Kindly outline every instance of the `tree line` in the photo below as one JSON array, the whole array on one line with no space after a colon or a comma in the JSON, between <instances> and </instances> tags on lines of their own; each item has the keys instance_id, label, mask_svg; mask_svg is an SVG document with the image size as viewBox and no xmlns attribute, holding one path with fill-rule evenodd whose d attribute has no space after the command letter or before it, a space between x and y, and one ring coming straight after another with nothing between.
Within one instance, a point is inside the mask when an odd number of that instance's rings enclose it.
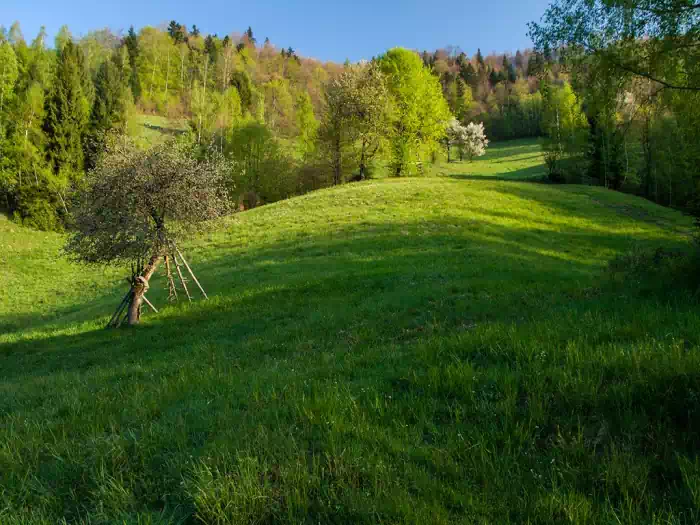
<instances>
[{"instance_id":1,"label":"tree line","mask_svg":"<svg viewBox=\"0 0 700 525\"><path fill-rule=\"evenodd\" d=\"M541 91L544 103L543 129L547 136L546 154L550 177L553 181L598 183L613 189L635 193L661 204L680 208L700 215L700 41L700 5L691 0L594 0L587 2L572 0L555 0L539 22L530 24L530 34L538 49L558 49L562 71L557 82L546 66L540 75Z\"/></svg>"},{"instance_id":2,"label":"tree line","mask_svg":"<svg viewBox=\"0 0 700 525\"><path fill-rule=\"evenodd\" d=\"M246 208L348 180L365 178L381 168L398 177L421 171L425 162L438 159L446 140L446 127L454 115L461 124L484 120L480 97L492 96L477 86L483 74L492 75L495 83L486 82L490 93L502 83L490 57L475 56L476 101L472 94L472 85L451 76L456 64L465 64L464 53L443 59L442 51L429 55L396 48L368 62L353 64L325 63L299 56L291 47L278 49L266 39L261 45L250 27L243 33L223 36L201 34L200 30L172 21L167 27L131 29L123 36L106 29L94 31L77 40L65 26L61 28L50 48L44 28L30 43L26 41L17 22L8 30L0 29L0 202L21 222L41 229L60 230L70 223L73 201L113 136L139 137L139 115L157 115L186 124L182 139L196 143L204 157L212 147L231 161L229 185L239 207ZM515 78L525 71L515 67ZM142 139L142 147L152 146Z\"/></svg>"}]
</instances>

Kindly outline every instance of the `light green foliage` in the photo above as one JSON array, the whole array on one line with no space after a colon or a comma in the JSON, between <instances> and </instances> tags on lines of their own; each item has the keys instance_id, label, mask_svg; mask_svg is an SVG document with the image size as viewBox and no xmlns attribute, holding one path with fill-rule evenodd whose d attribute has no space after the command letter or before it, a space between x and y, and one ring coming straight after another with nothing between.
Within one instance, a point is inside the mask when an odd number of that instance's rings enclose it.
<instances>
[{"instance_id":1,"label":"light green foliage","mask_svg":"<svg viewBox=\"0 0 700 525\"><path fill-rule=\"evenodd\" d=\"M138 37L138 61L137 65L143 103L149 107L155 107L165 113L169 99L169 94L180 86L183 78L182 72L178 70L182 68L180 52L167 34L151 27L146 27L141 30ZM196 55L195 62L205 61ZM201 72L200 83L204 76L204 71Z\"/></svg>"},{"instance_id":2,"label":"light green foliage","mask_svg":"<svg viewBox=\"0 0 700 525\"><path fill-rule=\"evenodd\" d=\"M161 314L146 314L139 330L105 331L103 326L126 287L122 275L106 268L89 273L58 256L64 236L28 231L0 218L0 463L0 509L15 522L188 523L437 523L586 523L696 523L698 489L696 396L700 389L699 325L696 302L678 283L664 292L670 273L637 289L637 276L609 278L608 261L636 249L685 249L691 220L645 200L598 188L442 177L375 181L333 188L236 215L217 224L217 231L182 247L211 300L167 307L163 275L155 275L149 296ZM504 172L536 154L530 143L498 144L467 168Z\"/></svg>"},{"instance_id":3,"label":"light green foliage","mask_svg":"<svg viewBox=\"0 0 700 525\"><path fill-rule=\"evenodd\" d=\"M229 129L237 123L240 122L243 116L241 100L238 90L234 87L229 87L222 95L222 102L220 112L220 119L218 124L221 129Z\"/></svg>"},{"instance_id":4,"label":"light green foliage","mask_svg":"<svg viewBox=\"0 0 700 525\"><path fill-rule=\"evenodd\" d=\"M414 52L401 48L395 48L388 51L380 60L382 72L386 75L392 102L390 137L392 163L395 175L400 176L415 172L417 163L425 159L426 153L433 150L444 136L445 128L450 117L448 107L438 80L423 64L419 56Z\"/></svg>"},{"instance_id":5,"label":"light green foliage","mask_svg":"<svg viewBox=\"0 0 700 525\"><path fill-rule=\"evenodd\" d=\"M247 122L235 127L229 135L225 149L226 154L234 161L231 183L231 192L236 194L243 201L246 208L254 207L260 204L274 202L291 196L295 190L294 173L290 159L267 126L254 122Z\"/></svg>"},{"instance_id":6,"label":"light green foliage","mask_svg":"<svg viewBox=\"0 0 700 525\"><path fill-rule=\"evenodd\" d=\"M78 45L81 49L85 58L87 69L93 74L97 72L102 64L109 61L119 46L121 39L107 28L102 30L91 31L79 40Z\"/></svg>"},{"instance_id":7,"label":"light green foliage","mask_svg":"<svg viewBox=\"0 0 700 525\"><path fill-rule=\"evenodd\" d=\"M582 109L580 101L568 83L561 87L545 86L543 127L547 137L544 146L550 180L562 182L565 178L565 172L571 177L578 175L579 182L583 171L582 164L582 150L586 143L588 136L588 123Z\"/></svg>"},{"instance_id":8,"label":"light green foliage","mask_svg":"<svg viewBox=\"0 0 700 525\"><path fill-rule=\"evenodd\" d=\"M265 111L265 121L272 130L283 136L288 136L292 135L295 125L294 118L294 100L291 93L288 80L277 78L262 85L262 92L264 97Z\"/></svg>"},{"instance_id":9,"label":"light green foliage","mask_svg":"<svg viewBox=\"0 0 700 525\"><path fill-rule=\"evenodd\" d=\"M560 49L577 93L583 100L591 127L590 141L581 148L589 163L589 175L608 187L636 192L662 203L682 207L694 213L700 213L700 186L698 175L697 123L700 119L700 63L697 43L700 30L700 8L692 1L638 0L623 2L604 0L554 0L540 21L529 25L531 38L539 49Z\"/></svg>"},{"instance_id":10,"label":"light green foliage","mask_svg":"<svg viewBox=\"0 0 700 525\"><path fill-rule=\"evenodd\" d=\"M0 133L1 135L6 125L5 120L5 105L10 102L14 91L15 84L18 78L18 71L16 55L13 48L8 42L0 43Z\"/></svg>"},{"instance_id":11,"label":"light green foliage","mask_svg":"<svg viewBox=\"0 0 700 525\"><path fill-rule=\"evenodd\" d=\"M64 48L69 42L73 42L73 37L67 25L62 25L56 35L54 43L55 48L58 53L62 52Z\"/></svg>"},{"instance_id":12,"label":"light green foliage","mask_svg":"<svg viewBox=\"0 0 700 525\"><path fill-rule=\"evenodd\" d=\"M45 183L46 171L46 165L43 153L44 135L41 127L44 116L44 89L35 81L19 98L14 114L16 128L10 137L8 150L6 151L8 164L4 173L6 186L20 188L24 182L38 185Z\"/></svg>"},{"instance_id":13,"label":"light green foliage","mask_svg":"<svg viewBox=\"0 0 700 525\"><path fill-rule=\"evenodd\" d=\"M211 90L207 91L206 86L202 83L196 83L192 90L191 99L191 114L190 125L195 133L197 142L201 145L202 141L206 142L213 132L216 124L216 113L217 105Z\"/></svg>"},{"instance_id":14,"label":"light green foliage","mask_svg":"<svg viewBox=\"0 0 700 525\"><path fill-rule=\"evenodd\" d=\"M319 128L319 123L315 116L310 96L307 92L301 92L297 97L295 113L296 113L296 118L298 149L302 159L308 158L315 152L316 141Z\"/></svg>"}]
</instances>

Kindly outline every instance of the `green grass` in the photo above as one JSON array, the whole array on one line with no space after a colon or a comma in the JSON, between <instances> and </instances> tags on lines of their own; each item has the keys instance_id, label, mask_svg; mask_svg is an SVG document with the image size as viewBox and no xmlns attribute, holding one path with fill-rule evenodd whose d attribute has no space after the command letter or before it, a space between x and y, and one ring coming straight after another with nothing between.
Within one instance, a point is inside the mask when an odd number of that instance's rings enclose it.
<instances>
[{"instance_id":1,"label":"green grass","mask_svg":"<svg viewBox=\"0 0 700 525\"><path fill-rule=\"evenodd\" d=\"M325 190L240 214L221 222L216 232L190 243L185 252L212 299L167 307L162 277L155 277L149 297L162 311L157 315L146 313L141 327L116 331L102 328L127 287L117 270L88 270L65 262L59 254L62 236L28 231L0 219L0 523L193 523L698 523L700 498L700 321L696 299L661 280L636 283L638 273L614 277L606 270L609 260L634 250L687 249L691 221L676 212L627 195L584 186L557 186L487 179L495 171L483 165L483 180L448 177L371 181Z\"/></svg>"},{"instance_id":2,"label":"green grass","mask_svg":"<svg viewBox=\"0 0 700 525\"><path fill-rule=\"evenodd\" d=\"M185 119L171 119L162 116L146 114L135 114L130 123L130 133L136 141L148 146L161 143L174 135L184 132L189 128Z\"/></svg>"},{"instance_id":3,"label":"green grass","mask_svg":"<svg viewBox=\"0 0 700 525\"><path fill-rule=\"evenodd\" d=\"M484 157L478 157L471 161L444 163L432 170L432 174L450 176L468 179L474 177L486 177L504 180L534 180L543 179L547 173L540 141L536 139L524 139L519 140L491 143ZM452 153L453 157L458 158L456 149Z\"/></svg>"}]
</instances>

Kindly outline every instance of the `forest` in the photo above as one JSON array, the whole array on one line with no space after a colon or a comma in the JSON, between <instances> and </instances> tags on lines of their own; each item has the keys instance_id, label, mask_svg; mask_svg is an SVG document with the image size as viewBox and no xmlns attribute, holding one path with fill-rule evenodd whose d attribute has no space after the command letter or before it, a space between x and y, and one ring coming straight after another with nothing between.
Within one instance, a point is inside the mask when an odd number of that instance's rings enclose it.
<instances>
[{"instance_id":1,"label":"forest","mask_svg":"<svg viewBox=\"0 0 700 525\"><path fill-rule=\"evenodd\" d=\"M69 224L73 198L112 136L130 136L145 148L153 145L141 132L149 115L163 117L166 124L159 130L182 136L204 150L215 148L234 161L229 183L241 208L252 207L348 180L365 178L388 169L394 176L418 172L426 159L434 163L443 153L446 125L452 116L462 123L481 122L491 140L540 136L543 108L540 79L546 63L544 55L527 50L512 55L483 56L480 50L471 58L455 47L394 57L402 77L388 66L389 58L354 65L321 62L297 56L293 48L277 48L267 39L260 44L249 27L243 34L233 33L222 38L173 21L162 27L130 28L125 36L103 28L76 39L64 25L51 46L43 29L30 43L24 38L18 21L0 32L0 201L19 222L43 230L62 230ZM417 117L401 139L393 140L383 130L390 119L406 121ZM414 87L425 93L402 116L393 111ZM559 67L550 57L548 63L554 79L560 78Z\"/></svg>"},{"instance_id":2,"label":"forest","mask_svg":"<svg viewBox=\"0 0 700 525\"><path fill-rule=\"evenodd\" d=\"M214 148L233 162L228 179L231 197L242 210L335 184L380 175L402 176L425 173L425 168L449 157L451 148L459 145L458 134L450 133L450 118L460 125L481 124L490 141L544 136L550 181L595 184L640 195L662 204L692 211L698 206L696 85L695 48L686 42L695 38L696 9L685 9L683 2L662 12L621 5L596 18L584 11L576 14L597 20L601 27L569 27L569 40L560 13L580 8L574 1L553 5L543 22L530 24L535 48L509 54L484 56L480 49L470 57L455 45L429 53L394 49L368 62L338 64L299 57L292 47L278 48L267 39L260 44L251 29L221 38L174 21L160 27L130 28L125 36L104 28L75 39L64 25L50 47L44 29L29 43L16 22L0 32L0 201L19 222L44 230L62 230L69 224L76 193L114 136L129 136L145 149L153 144L141 133L148 115L165 117L161 131L184 137L204 154ZM613 35L594 53L580 35L608 34L629 11L640 20L630 34ZM633 40L636 33L658 28L658 40Z\"/></svg>"}]
</instances>

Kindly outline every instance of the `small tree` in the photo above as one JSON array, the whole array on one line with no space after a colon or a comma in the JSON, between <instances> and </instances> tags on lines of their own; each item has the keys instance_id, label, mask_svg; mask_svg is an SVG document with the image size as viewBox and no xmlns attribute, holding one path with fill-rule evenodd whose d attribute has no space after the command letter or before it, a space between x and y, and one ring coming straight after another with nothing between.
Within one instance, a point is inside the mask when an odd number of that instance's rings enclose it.
<instances>
[{"instance_id":1,"label":"small tree","mask_svg":"<svg viewBox=\"0 0 700 525\"><path fill-rule=\"evenodd\" d=\"M448 163L451 162L451 155L450 155L452 146L457 145L462 152L462 144L465 140L466 128L455 118L452 119L447 126L446 131L446 136L444 140L446 145L447 159Z\"/></svg>"},{"instance_id":2,"label":"small tree","mask_svg":"<svg viewBox=\"0 0 700 525\"><path fill-rule=\"evenodd\" d=\"M107 151L88 178L87 186L78 196L78 206L74 213L75 227L68 240L66 250L70 257L77 262L93 264L132 264L132 287L112 319L119 320L122 310L128 305L127 315L130 326L139 323L142 303L151 277L163 259L168 267L171 256L178 265L177 255L182 256L177 249L178 244L203 228L207 221L222 216L229 208L223 177L228 168L222 157L213 152L203 160L198 159L196 148L182 142L171 141L143 152L123 137L110 143ZM174 281L168 271L172 292Z\"/></svg>"},{"instance_id":3,"label":"small tree","mask_svg":"<svg viewBox=\"0 0 700 525\"><path fill-rule=\"evenodd\" d=\"M483 156L490 141L486 137L483 123L476 124L474 123L469 123L465 129L465 134L463 144L464 151L470 162L472 162L474 157Z\"/></svg>"}]
</instances>

